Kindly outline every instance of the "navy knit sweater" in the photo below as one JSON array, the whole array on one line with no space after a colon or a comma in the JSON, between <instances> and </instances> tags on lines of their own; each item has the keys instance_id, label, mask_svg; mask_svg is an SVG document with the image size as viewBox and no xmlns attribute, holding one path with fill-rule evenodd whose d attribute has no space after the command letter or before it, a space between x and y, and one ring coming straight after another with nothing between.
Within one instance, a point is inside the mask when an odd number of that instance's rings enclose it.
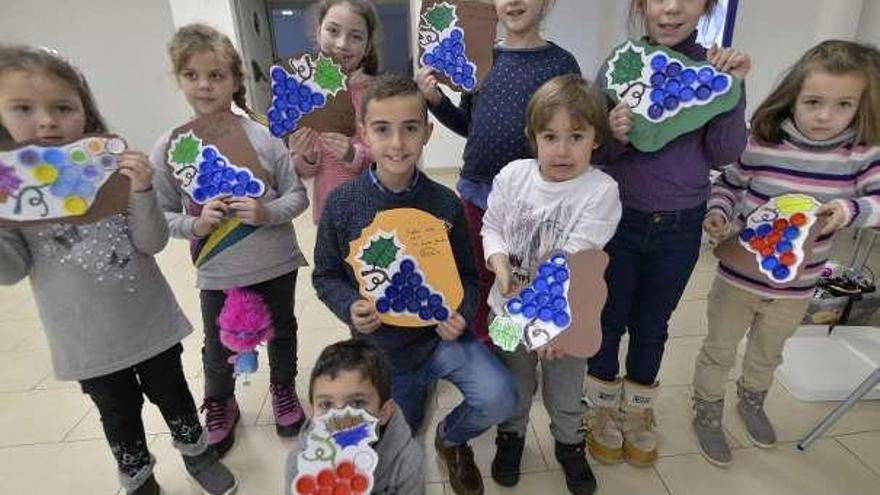
<instances>
[{"instance_id":1,"label":"navy knit sweater","mask_svg":"<svg viewBox=\"0 0 880 495\"><path fill-rule=\"evenodd\" d=\"M361 298L352 269L345 261L349 253L349 242L359 236L362 230L371 223L378 212L389 209L406 207L420 209L433 215L450 226L448 234L464 291L463 303L457 310L469 324L473 318L479 297L478 280L468 237L463 207L454 192L421 174L411 189L398 193L383 190L373 182L367 172L338 187L330 193L320 220L315 248L312 280L318 296L339 319L351 327L350 308L351 304ZM415 369L425 362L434 350L439 338L433 325L415 329L382 325L377 331L367 335L351 330L354 336L369 339L383 349L395 371ZM461 338L473 338L468 331Z\"/></svg>"},{"instance_id":2,"label":"navy knit sweater","mask_svg":"<svg viewBox=\"0 0 880 495\"><path fill-rule=\"evenodd\" d=\"M445 95L440 103L429 108L438 120L454 132L467 138L463 159L462 177L471 181L491 184L492 180L503 167L514 160L534 157L524 132L526 106L533 93L545 82L557 76L570 73L581 74L580 67L572 54L550 41L540 47L524 49L513 49L495 45L493 51L493 65L480 89L475 94L464 93L459 107L455 107Z\"/></svg>"}]
</instances>

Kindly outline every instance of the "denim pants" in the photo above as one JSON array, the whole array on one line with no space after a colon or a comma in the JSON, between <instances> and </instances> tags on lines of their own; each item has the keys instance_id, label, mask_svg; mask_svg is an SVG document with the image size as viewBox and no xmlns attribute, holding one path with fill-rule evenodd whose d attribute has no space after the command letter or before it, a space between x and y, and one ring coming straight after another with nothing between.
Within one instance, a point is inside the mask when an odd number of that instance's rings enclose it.
<instances>
[{"instance_id":1,"label":"denim pants","mask_svg":"<svg viewBox=\"0 0 880 495\"><path fill-rule=\"evenodd\" d=\"M608 289L608 298L602 314L603 341L599 352L588 360L588 374L608 382L616 379L619 373L618 353L622 334L630 332L626 360L627 379L648 387L654 383L659 370L668 334L668 321L681 297L699 256L705 206L701 205L694 208L669 212L648 213L625 208L616 233L606 247L610 260L605 276Z\"/></svg>"},{"instance_id":2,"label":"denim pants","mask_svg":"<svg viewBox=\"0 0 880 495\"><path fill-rule=\"evenodd\" d=\"M476 437L489 428L509 418L514 412L518 402L517 388L510 373L485 345L481 344L470 332L466 332L456 341L440 341L428 359L418 368L407 371L394 371L392 379L392 397L403 413L413 433L417 432L423 422L428 391L431 384L441 378L451 382L462 394L465 399L442 421L442 438L448 445L461 445Z\"/></svg>"},{"instance_id":3,"label":"denim pants","mask_svg":"<svg viewBox=\"0 0 880 495\"><path fill-rule=\"evenodd\" d=\"M270 383L287 385L294 383L297 367L297 321L294 315L294 291L296 284L297 271L295 270L276 278L255 284L244 288L260 295L270 312L274 329L274 337L268 342L267 349L270 373ZM224 400L234 395L235 381L233 374L233 366L227 359L234 353L221 344L217 319L224 305L226 296L223 290L201 290L200 296L204 330L204 339L202 354L205 378L205 398L218 401Z\"/></svg>"}]
</instances>

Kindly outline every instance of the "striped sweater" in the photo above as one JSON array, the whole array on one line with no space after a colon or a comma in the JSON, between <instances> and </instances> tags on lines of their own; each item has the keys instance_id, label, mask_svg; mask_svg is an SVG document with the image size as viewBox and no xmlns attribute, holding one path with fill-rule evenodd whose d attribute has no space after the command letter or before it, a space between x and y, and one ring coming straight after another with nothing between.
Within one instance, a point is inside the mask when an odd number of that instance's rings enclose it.
<instances>
[{"instance_id":1,"label":"striped sweater","mask_svg":"<svg viewBox=\"0 0 880 495\"><path fill-rule=\"evenodd\" d=\"M779 144L763 145L751 138L740 160L726 167L713 186L708 205L710 211L720 211L732 222L731 231L736 233L742 228L749 213L774 197L788 193L801 193L809 195L823 203L831 201L840 202L847 214L846 225L856 227L880 227L880 147L844 143L829 149L813 148L795 129L787 130L788 138ZM801 276L786 286L777 288L738 272L722 263L718 264L717 275L730 284L764 297L773 298L808 298L812 296L816 283L828 258L834 234L819 236L814 245L811 258L807 261Z\"/></svg>"}]
</instances>

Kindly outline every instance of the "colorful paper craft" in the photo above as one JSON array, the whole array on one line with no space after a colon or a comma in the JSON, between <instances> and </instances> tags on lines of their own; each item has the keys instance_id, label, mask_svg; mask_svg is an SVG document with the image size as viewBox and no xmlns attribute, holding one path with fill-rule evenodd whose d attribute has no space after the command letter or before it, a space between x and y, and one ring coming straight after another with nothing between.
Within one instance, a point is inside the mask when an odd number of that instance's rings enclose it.
<instances>
[{"instance_id":1,"label":"colorful paper craft","mask_svg":"<svg viewBox=\"0 0 880 495\"><path fill-rule=\"evenodd\" d=\"M226 113L202 117L172 131L166 153L167 165L186 194L187 213L198 215L201 211L201 205L212 199L227 197L258 197L264 195L268 177L236 115ZM194 240L191 244L192 258L197 268L256 230L255 226L243 224L233 216L228 216L207 238Z\"/></svg>"},{"instance_id":2,"label":"colorful paper craft","mask_svg":"<svg viewBox=\"0 0 880 495\"><path fill-rule=\"evenodd\" d=\"M21 144L10 150L0 152L0 225L14 226L29 225L47 222L90 223L110 215L124 211L128 203L129 185L127 178L116 172L118 158L128 147L123 139L114 135L91 135L70 143L53 146L46 146L31 142Z\"/></svg>"},{"instance_id":3,"label":"colorful paper craft","mask_svg":"<svg viewBox=\"0 0 880 495\"><path fill-rule=\"evenodd\" d=\"M363 229L360 236L350 242L349 254L346 261L352 268L363 296L374 302L381 319L386 324L404 327L422 327L444 321L460 306L463 296L463 289L444 222L425 211L409 208L399 208L380 212L371 224Z\"/></svg>"},{"instance_id":4,"label":"colorful paper craft","mask_svg":"<svg viewBox=\"0 0 880 495\"><path fill-rule=\"evenodd\" d=\"M607 254L598 250L588 250L569 255L557 252L538 265L537 271L531 279L531 283L505 304L506 314L496 316L490 326L490 337L497 346L511 353L521 342L529 352L543 346L555 339L564 353L578 357L589 357L597 351L601 342L601 311L607 295L607 290L604 281L604 271L607 265Z\"/></svg>"},{"instance_id":5,"label":"colorful paper craft","mask_svg":"<svg viewBox=\"0 0 880 495\"><path fill-rule=\"evenodd\" d=\"M217 320L220 332L220 342L233 353L227 360L233 367L233 377L242 377L244 383L249 384L250 376L258 370L258 356L257 347L270 341L274 334L271 312L259 294L242 288L235 287L225 291L226 299Z\"/></svg>"},{"instance_id":6,"label":"colorful paper craft","mask_svg":"<svg viewBox=\"0 0 880 495\"><path fill-rule=\"evenodd\" d=\"M348 407L344 409L334 409L315 419L313 428L309 433L305 447L297 459L298 473L291 486L292 493L297 495L349 494L353 495L370 494L374 481L373 474L378 463L378 455L369 445L379 439L376 430L378 420L363 410Z\"/></svg>"},{"instance_id":7,"label":"colorful paper craft","mask_svg":"<svg viewBox=\"0 0 880 495\"><path fill-rule=\"evenodd\" d=\"M651 152L658 150L677 137L699 128L716 116L732 109L740 100L742 82L728 74L718 72L707 62L695 62L684 55L660 45L650 45L642 41L628 40L613 51L600 72L606 89L615 102L626 101L632 110L634 119L629 138L633 146L642 151Z\"/></svg>"},{"instance_id":8,"label":"colorful paper craft","mask_svg":"<svg viewBox=\"0 0 880 495\"><path fill-rule=\"evenodd\" d=\"M270 70L271 84L273 97L272 104L267 113L270 132L277 137L282 137L291 133L302 126L309 127L321 132L336 132L352 137L355 132L355 115L350 93L347 87L347 77L340 66L330 58L323 55L306 54L296 58L289 58L284 65L274 65Z\"/></svg>"},{"instance_id":9,"label":"colorful paper craft","mask_svg":"<svg viewBox=\"0 0 880 495\"><path fill-rule=\"evenodd\" d=\"M810 196L799 194L787 194L773 198L749 214L744 228L736 235L721 242L714 252L722 263L739 272L768 283L772 286L783 286L797 279L803 270L804 261L811 257L812 247L824 224L824 218L816 216L816 211L822 204Z\"/></svg>"},{"instance_id":10,"label":"colorful paper craft","mask_svg":"<svg viewBox=\"0 0 880 495\"><path fill-rule=\"evenodd\" d=\"M419 65L435 68L441 81L463 91L475 91L480 85L492 64L492 49L495 38L498 20L494 6L482 2L449 0L422 0L419 22Z\"/></svg>"}]
</instances>

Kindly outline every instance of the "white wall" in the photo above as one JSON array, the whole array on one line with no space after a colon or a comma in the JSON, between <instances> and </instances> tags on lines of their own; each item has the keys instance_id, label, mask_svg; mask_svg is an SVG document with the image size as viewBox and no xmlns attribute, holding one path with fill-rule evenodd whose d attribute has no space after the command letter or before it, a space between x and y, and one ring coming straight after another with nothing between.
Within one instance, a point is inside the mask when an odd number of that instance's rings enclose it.
<instances>
[{"instance_id":1,"label":"white wall","mask_svg":"<svg viewBox=\"0 0 880 495\"><path fill-rule=\"evenodd\" d=\"M860 20L858 32L858 40L872 43L880 49L880 0L865 0Z\"/></svg>"},{"instance_id":2,"label":"white wall","mask_svg":"<svg viewBox=\"0 0 880 495\"><path fill-rule=\"evenodd\" d=\"M165 1L121 0L93 0L80 2L49 0L5 1L0 21L0 41L52 47L71 60L81 69L93 89L99 108L112 130L126 137L130 144L147 151L159 135L172 126L184 122L188 117L187 107L181 104L170 70L165 45L173 33L171 13Z\"/></svg>"},{"instance_id":3,"label":"white wall","mask_svg":"<svg viewBox=\"0 0 880 495\"><path fill-rule=\"evenodd\" d=\"M177 27L196 22L204 23L212 26L228 36L236 47L240 48L236 27L236 23L233 17L233 11L230 0L167 0L170 7L174 26Z\"/></svg>"}]
</instances>

